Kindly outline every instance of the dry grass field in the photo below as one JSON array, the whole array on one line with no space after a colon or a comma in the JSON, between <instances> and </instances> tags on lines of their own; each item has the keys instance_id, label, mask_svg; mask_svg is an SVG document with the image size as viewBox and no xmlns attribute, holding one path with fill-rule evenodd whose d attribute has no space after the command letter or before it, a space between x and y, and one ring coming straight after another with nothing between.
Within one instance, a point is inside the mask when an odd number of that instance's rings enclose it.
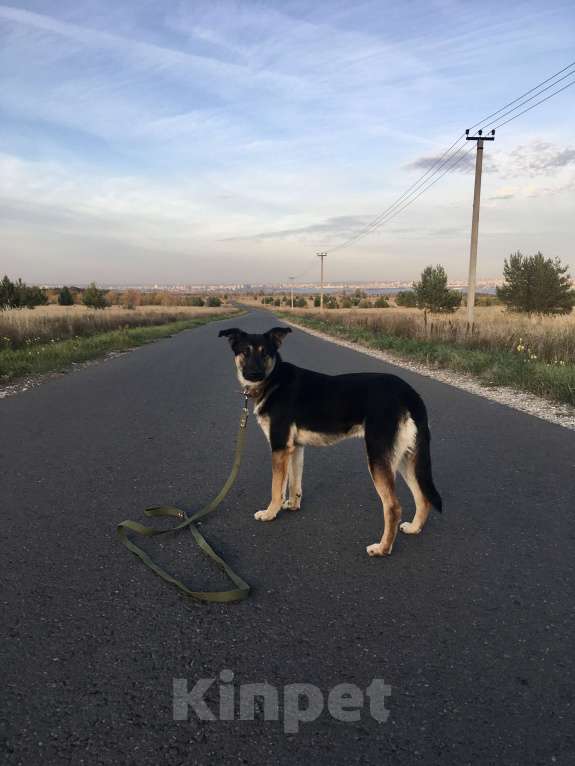
<instances>
[{"instance_id":1,"label":"dry grass field","mask_svg":"<svg viewBox=\"0 0 575 766\"><path fill-rule=\"evenodd\" d=\"M425 323L423 312L417 309L394 307L386 309L335 309L323 312L323 318L329 322L336 321L349 328L363 328L376 333L390 334L402 338L437 341L487 351L508 351L529 356L548 363L575 364L575 311L571 315L552 317L531 317L506 311L500 306L476 307L476 320L472 335L467 330L466 312L464 307L452 314L444 315L428 315ZM322 318L320 309L295 309L293 313L303 317Z\"/></svg>"},{"instance_id":2,"label":"dry grass field","mask_svg":"<svg viewBox=\"0 0 575 766\"><path fill-rule=\"evenodd\" d=\"M214 316L231 312L229 307L224 306L217 308L177 306L172 307L156 306L143 306L131 309L114 306L104 309L97 310L78 305L67 307L55 305L49 305L32 309L11 309L0 312L0 349L17 349L32 345L49 343L127 328L156 326L191 319Z\"/></svg>"},{"instance_id":3,"label":"dry grass field","mask_svg":"<svg viewBox=\"0 0 575 766\"><path fill-rule=\"evenodd\" d=\"M237 309L227 306L217 308L148 306L131 309L112 307L96 310L80 306L64 307L50 305L33 309L13 309L0 312L0 399L3 395L1 384L27 377L54 371L66 371L72 365L103 356L113 351L123 351L236 313Z\"/></svg>"}]
</instances>

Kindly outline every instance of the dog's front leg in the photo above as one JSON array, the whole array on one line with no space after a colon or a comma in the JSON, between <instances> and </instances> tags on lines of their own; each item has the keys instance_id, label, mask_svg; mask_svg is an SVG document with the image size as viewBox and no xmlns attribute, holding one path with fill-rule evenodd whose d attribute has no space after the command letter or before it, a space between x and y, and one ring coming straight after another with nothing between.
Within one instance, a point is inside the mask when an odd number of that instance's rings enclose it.
<instances>
[{"instance_id":1,"label":"dog's front leg","mask_svg":"<svg viewBox=\"0 0 575 766\"><path fill-rule=\"evenodd\" d=\"M299 445L293 446L293 451L290 456L288 466L288 476L289 492L287 496L284 489L284 497L283 508L296 511L300 508L302 496L302 480L304 456L304 447Z\"/></svg>"},{"instance_id":2,"label":"dog's front leg","mask_svg":"<svg viewBox=\"0 0 575 766\"><path fill-rule=\"evenodd\" d=\"M283 504L283 494L288 471L289 455L289 450L285 448L278 450L272 450L272 497L267 509L255 513L255 518L262 521L269 521L274 519L277 515Z\"/></svg>"}]
</instances>

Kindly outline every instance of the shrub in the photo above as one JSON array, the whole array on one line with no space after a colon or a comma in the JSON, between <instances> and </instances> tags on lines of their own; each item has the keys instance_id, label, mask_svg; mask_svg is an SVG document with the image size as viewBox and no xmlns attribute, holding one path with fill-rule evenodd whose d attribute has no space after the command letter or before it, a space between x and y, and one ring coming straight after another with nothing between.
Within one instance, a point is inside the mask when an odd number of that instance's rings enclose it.
<instances>
[{"instance_id":1,"label":"shrub","mask_svg":"<svg viewBox=\"0 0 575 766\"><path fill-rule=\"evenodd\" d=\"M373 304L375 308L389 308L389 303L388 299L384 296L381 296L377 297Z\"/></svg>"},{"instance_id":2,"label":"shrub","mask_svg":"<svg viewBox=\"0 0 575 766\"><path fill-rule=\"evenodd\" d=\"M97 288L96 284L92 282L82 295L82 301L85 306L97 309L102 309L107 308L108 304L103 291Z\"/></svg>"},{"instance_id":3,"label":"shrub","mask_svg":"<svg viewBox=\"0 0 575 766\"><path fill-rule=\"evenodd\" d=\"M417 296L414 290L407 290L398 292L396 296L396 305L404 307L417 307Z\"/></svg>"},{"instance_id":4,"label":"shrub","mask_svg":"<svg viewBox=\"0 0 575 766\"><path fill-rule=\"evenodd\" d=\"M20 306L32 309L36 306L45 305L48 303L48 297L45 291L41 288L37 286L33 286L29 287L27 286L19 280L17 287L20 294Z\"/></svg>"},{"instance_id":5,"label":"shrub","mask_svg":"<svg viewBox=\"0 0 575 766\"><path fill-rule=\"evenodd\" d=\"M223 304L220 298L212 295L207 298L206 305L209 307L219 307Z\"/></svg>"},{"instance_id":6,"label":"shrub","mask_svg":"<svg viewBox=\"0 0 575 766\"><path fill-rule=\"evenodd\" d=\"M128 289L121 294L117 299L112 299L109 295L107 299L111 302L117 302L125 308L130 310L142 304L142 295L140 291L133 289Z\"/></svg>"}]
</instances>

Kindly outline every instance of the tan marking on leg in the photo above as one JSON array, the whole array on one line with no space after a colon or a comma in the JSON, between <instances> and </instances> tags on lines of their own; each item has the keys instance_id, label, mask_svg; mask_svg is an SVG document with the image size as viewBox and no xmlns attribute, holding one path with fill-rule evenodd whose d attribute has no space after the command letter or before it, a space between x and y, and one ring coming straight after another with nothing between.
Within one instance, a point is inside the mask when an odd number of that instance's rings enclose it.
<instances>
[{"instance_id":1,"label":"tan marking on leg","mask_svg":"<svg viewBox=\"0 0 575 766\"><path fill-rule=\"evenodd\" d=\"M284 495L285 500L282 507L290 510L299 510L301 504L302 490L302 478L303 470L304 450L304 446L295 446L290 456L288 469L289 485L289 492L287 496Z\"/></svg>"},{"instance_id":2,"label":"tan marking on leg","mask_svg":"<svg viewBox=\"0 0 575 766\"><path fill-rule=\"evenodd\" d=\"M398 529L401 517L401 507L395 492L395 485L394 474L388 462L380 465L370 465L370 471L375 487L382 501L384 517L384 531L380 542L367 547L367 551L370 556L383 556L391 553Z\"/></svg>"},{"instance_id":3,"label":"tan marking on leg","mask_svg":"<svg viewBox=\"0 0 575 766\"><path fill-rule=\"evenodd\" d=\"M413 496L416 508L414 519L410 522L405 522L400 525L400 530L406 534L419 534L422 530L427 520L432 506L425 496L416 477L415 470L416 455L408 455L402 462L398 468Z\"/></svg>"},{"instance_id":4,"label":"tan marking on leg","mask_svg":"<svg viewBox=\"0 0 575 766\"><path fill-rule=\"evenodd\" d=\"M277 450L272 452L272 497L267 509L255 513L255 518L264 521L274 520L282 506L283 498L283 492L288 473L289 451L287 448L282 450Z\"/></svg>"}]
</instances>

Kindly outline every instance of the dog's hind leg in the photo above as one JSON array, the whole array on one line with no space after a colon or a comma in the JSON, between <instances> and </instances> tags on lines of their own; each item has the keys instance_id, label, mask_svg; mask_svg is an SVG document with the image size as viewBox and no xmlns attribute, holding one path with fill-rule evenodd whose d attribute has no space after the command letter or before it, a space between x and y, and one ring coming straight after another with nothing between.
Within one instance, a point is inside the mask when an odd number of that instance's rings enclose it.
<instances>
[{"instance_id":1,"label":"dog's hind leg","mask_svg":"<svg viewBox=\"0 0 575 766\"><path fill-rule=\"evenodd\" d=\"M302 480L304 457L304 446L294 446L293 451L289 458L288 475L288 494L282 506L284 509L295 510L299 510L301 504L302 492Z\"/></svg>"},{"instance_id":2,"label":"dog's hind leg","mask_svg":"<svg viewBox=\"0 0 575 766\"><path fill-rule=\"evenodd\" d=\"M272 497L267 509L255 513L255 518L262 521L274 520L282 506L283 500L283 494L288 470L289 456L289 450L285 448L278 450L272 450Z\"/></svg>"},{"instance_id":3,"label":"dog's hind leg","mask_svg":"<svg viewBox=\"0 0 575 766\"><path fill-rule=\"evenodd\" d=\"M384 530L380 542L367 547L367 551L370 556L382 556L391 554L401 518L401 507L395 491L395 475L397 463L400 428L398 414L392 411L380 411L375 418L366 418L365 425L365 439L369 468L376 490L382 502L384 519Z\"/></svg>"},{"instance_id":4,"label":"dog's hind leg","mask_svg":"<svg viewBox=\"0 0 575 766\"><path fill-rule=\"evenodd\" d=\"M368 453L370 471L376 489L382 502L384 519L384 531L380 542L367 546L367 553L371 556L382 556L391 554L401 518L401 508L395 490L395 479L390 460L384 456L374 457Z\"/></svg>"},{"instance_id":5,"label":"dog's hind leg","mask_svg":"<svg viewBox=\"0 0 575 766\"><path fill-rule=\"evenodd\" d=\"M401 531L407 534L419 534L422 530L428 518L432 506L423 492L416 475L415 466L416 457L414 453L410 453L405 455L399 466L399 471L403 477L413 496L416 509L414 517L411 522L405 522L400 525Z\"/></svg>"}]
</instances>

